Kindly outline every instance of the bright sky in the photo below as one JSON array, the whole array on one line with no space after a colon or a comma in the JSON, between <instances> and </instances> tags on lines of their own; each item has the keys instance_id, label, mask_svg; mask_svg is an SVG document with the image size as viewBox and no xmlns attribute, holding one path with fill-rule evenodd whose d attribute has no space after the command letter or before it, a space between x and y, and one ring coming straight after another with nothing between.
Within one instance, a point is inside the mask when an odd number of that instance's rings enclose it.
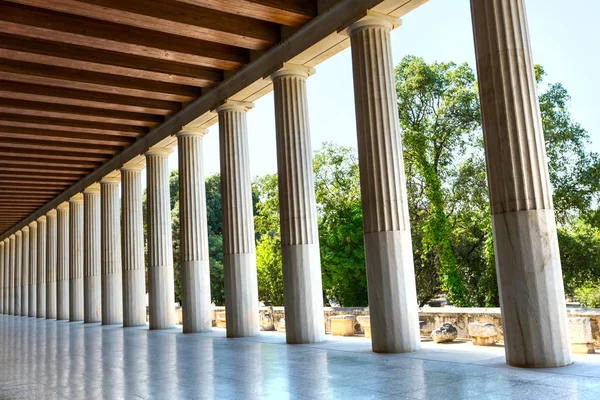
<instances>
[{"instance_id":1,"label":"bright sky","mask_svg":"<svg viewBox=\"0 0 600 400\"><path fill-rule=\"evenodd\" d=\"M571 110L573 117L591 134L594 151L600 151L600 117L596 97L600 90L600 80L596 77L600 63L600 29L598 19L600 15L600 0L525 0L527 9L534 62L543 65L547 74L547 82L562 82L572 97ZM411 54L423 57L427 62L440 61L468 62L475 70L475 62L469 0L431 0L403 18L403 25L392 32L393 57L395 65L406 55ZM356 148L356 134L350 49L349 48L316 67L316 74L308 79L308 100L313 150L320 148L323 142L329 141ZM250 139L250 167L252 177L277 172L273 95L269 94L257 101L254 108L248 112L248 127ZM205 138L204 161L206 176L219 172L219 155L218 128L215 124ZM177 155L175 151L169 160L171 169L177 169Z\"/></svg>"}]
</instances>

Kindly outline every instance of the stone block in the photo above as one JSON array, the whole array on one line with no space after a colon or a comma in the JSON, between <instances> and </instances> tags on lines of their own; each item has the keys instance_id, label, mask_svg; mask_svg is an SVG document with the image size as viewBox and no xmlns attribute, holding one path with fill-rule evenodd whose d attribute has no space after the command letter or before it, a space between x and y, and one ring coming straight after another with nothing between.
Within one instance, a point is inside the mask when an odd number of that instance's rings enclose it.
<instances>
[{"instance_id":1,"label":"stone block","mask_svg":"<svg viewBox=\"0 0 600 400\"><path fill-rule=\"evenodd\" d=\"M573 353L586 354L592 354L595 352L590 319L585 317L576 317L572 318L568 318L569 326L569 336Z\"/></svg>"},{"instance_id":2,"label":"stone block","mask_svg":"<svg viewBox=\"0 0 600 400\"><path fill-rule=\"evenodd\" d=\"M217 312L217 317L216 326L220 328L226 328L226 316L225 311L219 311L221 312Z\"/></svg>"},{"instance_id":3,"label":"stone block","mask_svg":"<svg viewBox=\"0 0 600 400\"><path fill-rule=\"evenodd\" d=\"M365 338L371 338L370 316L366 315L368 316L358 316L356 317L357 321L361 326L364 330L364 331Z\"/></svg>"},{"instance_id":4,"label":"stone block","mask_svg":"<svg viewBox=\"0 0 600 400\"><path fill-rule=\"evenodd\" d=\"M285 319L283 318L282 317L279 321L278 326L277 324L276 330L279 332L284 332L286 331L285 326Z\"/></svg>"},{"instance_id":5,"label":"stone block","mask_svg":"<svg viewBox=\"0 0 600 400\"><path fill-rule=\"evenodd\" d=\"M455 326L450 323L444 323L434 330L431 335L432 339L437 343L442 343L451 342L455 340L458 336L458 330Z\"/></svg>"},{"instance_id":6,"label":"stone block","mask_svg":"<svg viewBox=\"0 0 600 400\"><path fill-rule=\"evenodd\" d=\"M182 308L179 308L175 310L175 320L177 325L182 325L183 323L182 312Z\"/></svg>"},{"instance_id":7,"label":"stone block","mask_svg":"<svg viewBox=\"0 0 600 400\"><path fill-rule=\"evenodd\" d=\"M330 317L331 327L331 332L333 336L354 336L354 325L356 317L352 315L338 315Z\"/></svg>"},{"instance_id":8,"label":"stone block","mask_svg":"<svg viewBox=\"0 0 600 400\"><path fill-rule=\"evenodd\" d=\"M472 341L474 345L483 346L491 346L495 345L497 334L496 328L493 324L489 323L485 323L473 322L474 323L469 323L468 328L469 336L472 337Z\"/></svg>"}]
</instances>

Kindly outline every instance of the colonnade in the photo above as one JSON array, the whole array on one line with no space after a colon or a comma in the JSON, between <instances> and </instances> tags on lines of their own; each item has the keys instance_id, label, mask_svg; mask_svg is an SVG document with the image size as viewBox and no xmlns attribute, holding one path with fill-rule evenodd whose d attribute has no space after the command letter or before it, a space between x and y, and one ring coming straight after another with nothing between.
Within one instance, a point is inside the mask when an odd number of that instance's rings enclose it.
<instances>
[{"instance_id":1,"label":"colonnade","mask_svg":"<svg viewBox=\"0 0 600 400\"><path fill-rule=\"evenodd\" d=\"M547 167L524 9L522 0L471 0L495 245L507 358L509 364L525 366L556 366L570 363L562 279ZM145 324L145 317L141 166L123 165L119 179L112 175L0 242L0 311L13 315L134 326ZM406 352L420 349L418 314L401 134L398 121L390 33L398 21L370 11L367 16L346 29L351 43L366 262L373 351L379 352ZM286 64L272 75L274 93L287 343L315 343L324 339L322 287L306 88L306 81L313 71L302 66ZM223 244L227 337L245 337L259 334L257 278L246 114L253 104L227 100L216 109L219 120ZM203 129L183 129L178 133L183 315L183 332L203 332L211 329L207 223L202 158ZM153 147L145 153L147 186L149 329L174 328L174 285L168 171L169 148Z\"/></svg>"}]
</instances>

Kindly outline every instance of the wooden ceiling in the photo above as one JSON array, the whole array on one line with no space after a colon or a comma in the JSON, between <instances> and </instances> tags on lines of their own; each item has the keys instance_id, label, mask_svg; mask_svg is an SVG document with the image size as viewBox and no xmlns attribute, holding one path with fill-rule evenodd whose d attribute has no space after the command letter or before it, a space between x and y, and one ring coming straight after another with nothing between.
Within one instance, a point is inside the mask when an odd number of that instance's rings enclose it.
<instances>
[{"instance_id":1,"label":"wooden ceiling","mask_svg":"<svg viewBox=\"0 0 600 400\"><path fill-rule=\"evenodd\" d=\"M288 33L310 21L317 13L316 0L0 0L0 234L17 223L177 112L262 52L279 43L282 31Z\"/></svg>"}]
</instances>

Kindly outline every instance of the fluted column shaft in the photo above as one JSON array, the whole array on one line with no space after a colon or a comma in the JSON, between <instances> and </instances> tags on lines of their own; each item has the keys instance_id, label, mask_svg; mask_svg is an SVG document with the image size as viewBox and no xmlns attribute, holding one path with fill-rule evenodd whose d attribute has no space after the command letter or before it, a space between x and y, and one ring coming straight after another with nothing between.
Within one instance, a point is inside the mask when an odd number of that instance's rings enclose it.
<instances>
[{"instance_id":1,"label":"fluted column shaft","mask_svg":"<svg viewBox=\"0 0 600 400\"><path fill-rule=\"evenodd\" d=\"M258 295L253 214L246 114L249 105L227 103L217 109L219 118L221 189L223 241L223 257L225 285L226 325L227 337L237 337L254 336L259 334Z\"/></svg>"},{"instance_id":2,"label":"fluted column shaft","mask_svg":"<svg viewBox=\"0 0 600 400\"><path fill-rule=\"evenodd\" d=\"M509 365L528 367L553 367L571 364L567 318L560 258L544 140L525 10L523 0L471 0L471 6L479 82L484 140L498 282L503 323L506 359Z\"/></svg>"},{"instance_id":3,"label":"fluted column shaft","mask_svg":"<svg viewBox=\"0 0 600 400\"><path fill-rule=\"evenodd\" d=\"M47 227L46 216L41 216L37 221L37 279L37 297L36 314L37 318L46 318L46 287L47 265Z\"/></svg>"},{"instance_id":4,"label":"fluted column shaft","mask_svg":"<svg viewBox=\"0 0 600 400\"><path fill-rule=\"evenodd\" d=\"M101 190L101 287L102 309L102 325L121 324L123 321L122 281L121 246L120 208L119 193L119 179L105 179L100 182Z\"/></svg>"},{"instance_id":5,"label":"fluted column shaft","mask_svg":"<svg viewBox=\"0 0 600 400\"><path fill-rule=\"evenodd\" d=\"M9 290L8 297L9 311L9 315L15 315L15 255L16 237L14 234L9 237L9 257L8 261L9 267Z\"/></svg>"},{"instance_id":6,"label":"fluted column shaft","mask_svg":"<svg viewBox=\"0 0 600 400\"><path fill-rule=\"evenodd\" d=\"M69 205L69 321L84 321L84 300L83 295L84 287L83 280L84 272L83 259L84 253L83 244L84 240L83 229L84 220L83 201L83 195L79 194L70 198Z\"/></svg>"},{"instance_id":7,"label":"fluted column shaft","mask_svg":"<svg viewBox=\"0 0 600 400\"><path fill-rule=\"evenodd\" d=\"M57 283L57 320L69 320L69 203L65 202L58 206L57 211Z\"/></svg>"},{"instance_id":8,"label":"fluted column shaft","mask_svg":"<svg viewBox=\"0 0 600 400\"><path fill-rule=\"evenodd\" d=\"M128 327L146 325L145 277L144 250L143 215L142 204L142 189L141 166L129 167L121 168L122 186L122 193L121 197L122 205L122 255L123 279L122 283L123 297L123 326Z\"/></svg>"},{"instance_id":9,"label":"fluted column shaft","mask_svg":"<svg viewBox=\"0 0 600 400\"><path fill-rule=\"evenodd\" d=\"M152 148L146 153L147 177L147 218L148 240L148 273L149 295L149 320L150 329L166 329L175 327L174 296L174 278L170 205L168 160L169 150L161 148Z\"/></svg>"},{"instance_id":10,"label":"fluted column shaft","mask_svg":"<svg viewBox=\"0 0 600 400\"><path fill-rule=\"evenodd\" d=\"M29 224L29 254L28 293L28 317L36 317L37 311L37 223L35 221Z\"/></svg>"},{"instance_id":11,"label":"fluted column shaft","mask_svg":"<svg viewBox=\"0 0 600 400\"><path fill-rule=\"evenodd\" d=\"M295 344L321 342L325 337L323 306L323 299L316 203L314 185L306 87L307 71L301 68L287 67L272 76L274 89L280 219L282 250L282 260L286 332L287 343Z\"/></svg>"},{"instance_id":12,"label":"fluted column shaft","mask_svg":"<svg viewBox=\"0 0 600 400\"><path fill-rule=\"evenodd\" d=\"M84 257L84 323L100 322L102 317L101 310L101 250L100 192L100 188L99 184L94 184L84 190L84 245L83 249Z\"/></svg>"},{"instance_id":13,"label":"fluted column shaft","mask_svg":"<svg viewBox=\"0 0 600 400\"><path fill-rule=\"evenodd\" d=\"M27 226L22 228L22 237L21 260L21 283L20 281L21 289L21 316L28 317L29 315L29 227Z\"/></svg>"},{"instance_id":14,"label":"fluted column shaft","mask_svg":"<svg viewBox=\"0 0 600 400\"><path fill-rule=\"evenodd\" d=\"M180 237L180 259L181 263L183 328L184 333L202 332L212 330L212 315L209 261L207 217L203 161L203 151L202 138L206 130L184 130L178 133L179 189Z\"/></svg>"},{"instance_id":15,"label":"fluted column shaft","mask_svg":"<svg viewBox=\"0 0 600 400\"><path fill-rule=\"evenodd\" d=\"M46 215L47 219L46 266L46 319L56 319L57 315L57 242L57 210L51 210Z\"/></svg>"},{"instance_id":16,"label":"fluted column shaft","mask_svg":"<svg viewBox=\"0 0 600 400\"><path fill-rule=\"evenodd\" d=\"M373 352L407 352L421 349L420 340L412 248L401 140L396 102L396 96L390 37L392 22L370 16L350 26L349 31L351 41L362 204L364 239Z\"/></svg>"},{"instance_id":17,"label":"fluted column shaft","mask_svg":"<svg viewBox=\"0 0 600 400\"><path fill-rule=\"evenodd\" d=\"M0 314L4 314L4 297L5 289L4 285L5 281L5 270L6 266L5 261L5 244L4 240L0 242Z\"/></svg>"},{"instance_id":18,"label":"fluted column shaft","mask_svg":"<svg viewBox=\"0 0 600 400\"><path fill-rule=\"evenodd\" d=\"M4 290L3 297L3 314L9 314L9 305L10 271L10 239L6 238L3 242L4 246L4 253L3 260L4 264L3 279L3 286Z\"/></svg>"},{"instance_id":19,"label":"fluted column shaft","mask_svg":"<svg viewBox=\"0 0 600 400\"><path fill-rule=\"evenodd\" d=\"M21 287L22 273L22 244L23 240L22 236L22 231L18 231L15 235L16 236L15 243L15 265L14 269L15 273L14 278L14 316L21 316L21 293L22 285Z\"/></svg>"}]
</instances>

